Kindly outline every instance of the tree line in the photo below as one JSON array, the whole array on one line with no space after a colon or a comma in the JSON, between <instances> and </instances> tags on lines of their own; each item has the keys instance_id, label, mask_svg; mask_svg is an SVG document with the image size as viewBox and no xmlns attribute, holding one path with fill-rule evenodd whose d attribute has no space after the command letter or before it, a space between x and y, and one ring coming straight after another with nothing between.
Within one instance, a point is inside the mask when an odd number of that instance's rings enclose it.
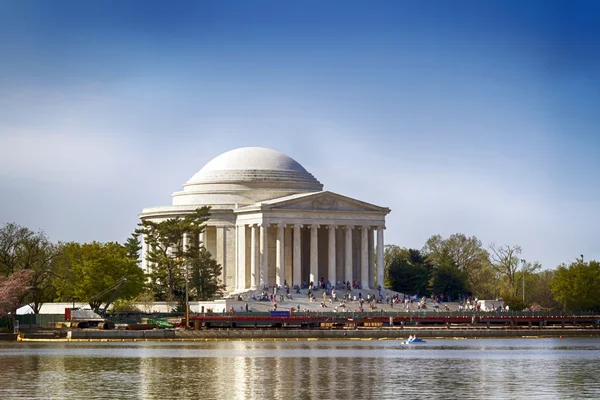
<instances>
[{"instance_id":1,"label":"tree line","mask_svg":"<svg viewBox=\"0 0 600 400\"><path fill-rule=\"evenodd\" d=\"M21 305L30 305L36 315L44 303L55 302L67 302L88 303L92 309L98 309L113 293L105 291L125 278L126 282L120 289L116 306L126 306L134 302L161 301L174 302L176 308L183 309L186 278L190 300L206 300L219 296L224 288L219 279L222 269L205 247L193 241L183 244L184 234L194 237L203 230L210 214L210 207L203 207L183 218L172 218L159 222L143 221L125 243L110 242L102 243L52 242L44 232L35 232L28 228L12 223L7 223L0 227L0 316L15 312ZM151 267L146 274L139 265L142 235L149 244L148 262Z\"/></svg>"},{"instance_id":2,"label":"tree line","mask_svg":"<svg viewBox=\"0 0 600 400\"><path fill-rule=\"evenodd\" d=\"M13 223L7 223L0 228L0 316L14 311L22 305L29 304L36 314L46 302L86 302L96 310L112 293L101 294L125 278L126 282L119 293L119 302L125 305L132 302L166 301L173 302L183 309L186 281L190 300L206 300L221 295L224 287L220 279L222 268L205 247L196 241L210 215L210 207L202 207L186 217L166 219L160 222L143 221L125 243L110 242L102 243L52 242L44 232L36 232ZM531 262L521 258L522 248L518 246L490 244L486 249L477 237L455 234L447 238L436 234L428 239L422 249L409 249L390 244L385 247L385 265L386 287L402 293L431 296L444 294L454 300L461 296L472 295L482 299L494 299L501 296L514 311L528 307L535 309L560 309L574 311L600 310L600 263L594 260L587 262L582 257L569 264L543 270L539 262ZM150 267L146 274L139 266L142 236L148 244L147 261Z\"/></svg>"},{"instance_id":3,"label":"tree line","mask_svg":"<svg viewBox=\"0 0 600 400\"><path fill-rule=\"evenodd\" d=\"M501 298L514 310L530 309L534 310L547 309L556 309L572 311L600 311L600 263L593 260L586 263L582 257L567 265L563 264L554 269L543 269L538 261L531 262L521 257L522 249L520 245L498 245L492 242L486 249L476 236L469 237L460 233L444 238L440 235L431 236L421 249L409 249L387 244L385 251L386 286L395 291L422 296L444 296L455 300L462 296L472 296L482 299L492 299Z\"/></svg>"}]
</instances>

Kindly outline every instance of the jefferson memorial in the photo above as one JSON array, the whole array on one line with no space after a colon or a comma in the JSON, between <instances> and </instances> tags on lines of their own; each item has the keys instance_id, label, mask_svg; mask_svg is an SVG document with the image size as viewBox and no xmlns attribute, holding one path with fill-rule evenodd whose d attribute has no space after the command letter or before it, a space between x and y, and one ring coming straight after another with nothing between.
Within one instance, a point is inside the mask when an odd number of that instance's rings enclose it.
<instances>
[{"instance_id":1,"label":"jefferson memorial","mask_svg":"<svg viewBox=\"0 0 600 400\"><path fill-rule=\"evenodd\" d=\"M161 221L170 218L181 217L206 204L212 207L205 231L195 238L184 237L184 246L198 244L205 246L222 267L222 279L228 292L239 292L287 283L291 286L322 280L332 282L358 282L364 290L384 285L384 240L385 218L390 209L324 190L321 183L295 160L280 152L268 148L248 147L228 151L211 160L183 185L183 190L173 193L171 206L145 208L139 216L143 220ZM144 242L142 252L142 266L146 271L149 266L146 260L148 244Z\"/></svg>"}]
</instances>

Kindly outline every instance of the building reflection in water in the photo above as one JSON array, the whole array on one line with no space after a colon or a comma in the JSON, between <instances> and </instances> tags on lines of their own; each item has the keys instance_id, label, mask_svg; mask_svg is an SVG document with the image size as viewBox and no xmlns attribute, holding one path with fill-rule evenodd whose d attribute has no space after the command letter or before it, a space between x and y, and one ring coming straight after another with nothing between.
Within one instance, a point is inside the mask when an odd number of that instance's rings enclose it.
<instances>
[{"instance_id":1,"label":"building reflection in water","mask_svg":"<svg viewBox=\"0 0 600 400\"><path fill-rule=\"evenodd\" d=\"M445 341L443 345L408 348L389 342L227 342L175 343L27 344L0 345L0 399L82 399L111 398L162 399L167 398L218 399L311 398L327 399L406 398L521 398L532 394L539 398L574 397L600 398L600 382L596 378L600 365L600 341L573 339L556 342L541 340L485 341L489 348L479 348L474 341L453 342Z\"/></svg>"}]
</instances>

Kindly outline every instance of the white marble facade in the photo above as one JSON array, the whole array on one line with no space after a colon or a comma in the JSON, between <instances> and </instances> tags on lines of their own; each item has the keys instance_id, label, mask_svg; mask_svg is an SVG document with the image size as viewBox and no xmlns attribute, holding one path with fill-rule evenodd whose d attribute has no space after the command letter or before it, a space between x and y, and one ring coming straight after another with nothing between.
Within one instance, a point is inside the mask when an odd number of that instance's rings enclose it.
<instances>
[{"instance_id":1,"label":"white marble facade","mask_svg":"<svg viewBox=\"0 0 600 400\"><path fill-rule=\"evenodd\" d=\"M229 293L286 283L292 286L322 279L326 282L357 282L364 288L383 287L383 254L385 219L389 209L323 190L323 185L294 160L284 154L270 149L251 147L233 150L220 155L208 163L184 185L183 191L173 193L173 206L146 208L140 215L141 219L161 220L184 215L203 205L212 205L211 217L204 233L197 238L186 238L186 242L203 244L223 267L222 278ZM148 248L144 243L142 268L150 268L144 259Z\"/></svg>"}]
</instances>

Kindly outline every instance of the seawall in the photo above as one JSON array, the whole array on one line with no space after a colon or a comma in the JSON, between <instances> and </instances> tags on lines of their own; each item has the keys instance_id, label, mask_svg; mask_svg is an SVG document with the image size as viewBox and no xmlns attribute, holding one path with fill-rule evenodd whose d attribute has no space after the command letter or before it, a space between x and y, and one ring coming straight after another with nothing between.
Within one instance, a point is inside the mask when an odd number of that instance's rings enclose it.
<instances>
[{"instance_id":1,"label":"seawall","mask_svg":"<svg viewBox=\"0 0 600 400\"><path fill-rule=\"evenodd\" d=\"M183 330L157 330L137 331L115 330L78 330L68 331L65 338L57 340L70 341L197 341L220 340L404 340L410 335L416 335L423 338L512 338L561 337L587 336L600 337L600 329L581 329L573 328L569 329L553 328L518 329L481 329L477 328L463 329L447 329L413 328L405 329L391 328L389 329L356 329L348 330L336 329L328 330L324 329L272 330L247 330L235 329L187 331ZM35 338L22 333L19 340L26 341L53 341L58 339L44 338Z\"/></svg>"}]
</instances>

